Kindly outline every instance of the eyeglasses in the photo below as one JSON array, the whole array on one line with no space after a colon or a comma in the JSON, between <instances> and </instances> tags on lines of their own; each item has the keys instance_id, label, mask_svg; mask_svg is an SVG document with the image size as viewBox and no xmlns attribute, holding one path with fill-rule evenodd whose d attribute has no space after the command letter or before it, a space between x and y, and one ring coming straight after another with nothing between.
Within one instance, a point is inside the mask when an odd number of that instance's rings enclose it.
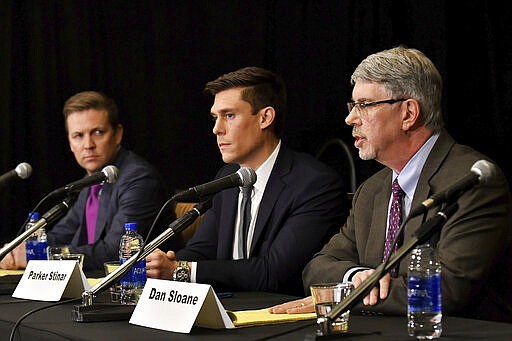
<instances>
[{"instance_id":1,"label":"eyeglasses","mask_svg":"<svg viewBox=\"0 0 512 341\"><path fill-rule=\"evenodd\" d=\"M350 114L355 107L356 111L356 114L360 117L367 114L367 108L373 106L381 104L393 104L398 102L402 102L408 99L401 99L391 99L385 100L366 103L353 102L348 102L347 105L349 113Z\"/></svg>"}]
</instances>

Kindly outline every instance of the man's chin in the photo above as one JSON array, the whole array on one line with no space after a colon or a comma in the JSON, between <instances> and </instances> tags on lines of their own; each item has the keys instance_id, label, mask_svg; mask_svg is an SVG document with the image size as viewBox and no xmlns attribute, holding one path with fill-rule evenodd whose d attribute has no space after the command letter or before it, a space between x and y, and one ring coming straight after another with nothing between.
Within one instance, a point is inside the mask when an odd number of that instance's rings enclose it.
<instances>
[{"instance_id":1,"label":"man's chin","mask_svg":"<svg viewBox=\"0 0 512 341\"><path fill-rule=\"evenodd\" d=\"M100 164L96 162L88 162L84 164L86 165L82 165L82 168L84 168L88 174L94 174L102 170L103 166L102 164L100 167Z\"/></svg>"},{"instance_id":2,"label":"man's chin","mask_svg":"<svg viewBox=\"0 0 512 341\"><path fill-rule=\"evenodd\" d=\"M234 163L236 162L234 158L224 154L222 154L222 158L223 162L227 164Z\"/></svg>"}]
</instances>

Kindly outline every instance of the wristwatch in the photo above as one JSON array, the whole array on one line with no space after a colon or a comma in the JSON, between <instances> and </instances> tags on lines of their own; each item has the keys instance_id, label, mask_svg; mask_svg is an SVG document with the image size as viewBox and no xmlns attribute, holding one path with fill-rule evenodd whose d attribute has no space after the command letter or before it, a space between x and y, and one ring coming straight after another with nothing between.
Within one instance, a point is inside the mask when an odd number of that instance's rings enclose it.
<instances>
[{"instance_id":1,"label":"wristwatch","mask_svg":"<svg viewBox=\"0 0 512 341\"><path fill-rule=\"evenodd\" d=\"M187 261L179 261L177 266L173 273L172 279L175 281L186 282L190 282L190 270Z\"/></svg>"}]
</instances>

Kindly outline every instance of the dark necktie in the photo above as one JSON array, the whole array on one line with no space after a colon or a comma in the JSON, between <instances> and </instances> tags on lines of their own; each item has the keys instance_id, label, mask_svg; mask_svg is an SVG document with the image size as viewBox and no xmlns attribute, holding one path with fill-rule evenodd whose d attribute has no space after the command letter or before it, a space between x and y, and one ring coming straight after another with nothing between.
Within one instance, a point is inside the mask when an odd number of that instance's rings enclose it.
<instances>
[{"instance_id":1,"label":"dark necktie","mask_svg":"<svg viewBox=\"0 0 512 341\"><path fill-rule=\"evenodd\" d=\"M394 245L392 245L394 241L401 223L402 219L402 200L404 193L399 184L397 179L394 179L392 186L392 191L393 195L392 202L389 214L389 223L384 252L383 258L385 262L391 254L398 248L399 241ZM397 277L397 270L396 265L390 269L390 273L392 277Z\"/></svg>"},{"instance_id":2,"label":"dark necktie","mask_svg":"<svg viewBox=\"0 0 512 341\"><path fill-rule=\"evenodd\" d=\"M98 184L91 186L89 196L86 203L86 224L87 228L88 244L94 244L96 224L98 212L99 204L99 200L98 195L102 185Z\"/></svg>"},{"instance_id":3,"label":"dark necktie","mask_svg":"<svg viewBox=\"0 0 512 341\"><path fill-rule=\"evenodd\" d=\"M242 187L242 191L243 195L241 204L240 219L239 242L239 255L243 255L243 258L248 258L247 243L249 227L251 220L251 197L253 186L246 187Z\"/></svg>"}]
</instances>

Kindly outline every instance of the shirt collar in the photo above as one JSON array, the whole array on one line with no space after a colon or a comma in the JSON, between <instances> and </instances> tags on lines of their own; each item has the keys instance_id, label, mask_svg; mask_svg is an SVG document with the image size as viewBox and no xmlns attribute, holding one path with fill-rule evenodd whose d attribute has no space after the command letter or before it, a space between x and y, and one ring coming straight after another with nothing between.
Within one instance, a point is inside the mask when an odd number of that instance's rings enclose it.
<instances>
[{"instance_id":1,"label":"shirt collar","mask_svg":"<svg viewBox=\"0 0 512 341\"><path fill-rule=\"evenodd\" d=\"M439 133L432 135L413 156L407 163L400 173L398 174L393 170L392 182L397 176L400 186L405 193L409 200L412 201L419 178L427 158L439 136Z\"/></svg>"},{"instance_id":2,"label":"shirt collar","mask_svg":"<svg viewBox=\"0 0 512 341\"><path fill-rule=\"evenodd\" d=\"M256 182L254 185L254 192L262 193L265 188L275 163L280 150L281 145L281 141L280 139L276 147L269 157L255 170L257 178Z\"/></svg>"}]
</instances>

